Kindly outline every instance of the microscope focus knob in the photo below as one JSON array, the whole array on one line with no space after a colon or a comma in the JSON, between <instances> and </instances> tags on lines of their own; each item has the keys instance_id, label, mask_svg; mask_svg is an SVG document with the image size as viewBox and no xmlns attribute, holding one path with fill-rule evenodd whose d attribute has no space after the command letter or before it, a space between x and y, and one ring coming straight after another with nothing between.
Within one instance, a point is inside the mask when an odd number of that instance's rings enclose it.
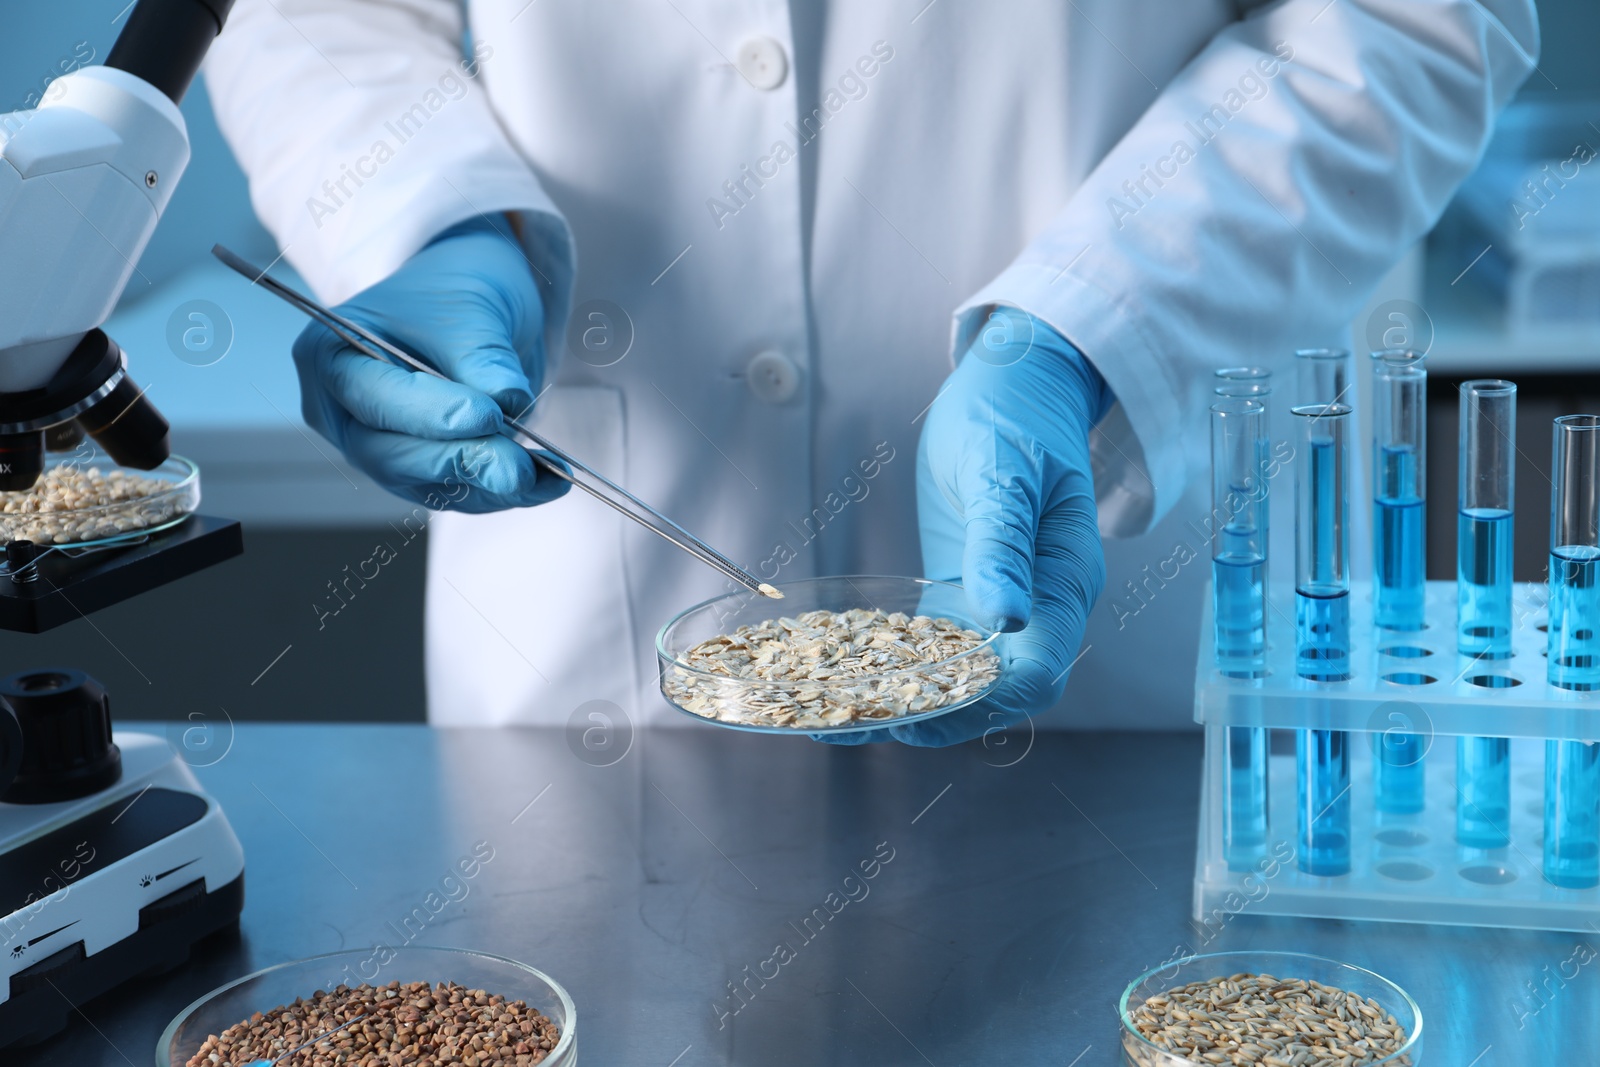
<instances>
[{"instance_id":1,"label":"microscope focus knob","mask_svg":"<svg viewBox=\"0 0 1600 1067\"><path fill-rule=\"evenodd\" d=\"M54 803L89 795L112 785L121 777L121 754L113 741L108 697L104 687L83 672L70 669L49 669L12 674L0 680L0 696L12 709L22 733L22 758L15 778L0 796L0 801L23 804Z\"/></svg>"}]
</instances>

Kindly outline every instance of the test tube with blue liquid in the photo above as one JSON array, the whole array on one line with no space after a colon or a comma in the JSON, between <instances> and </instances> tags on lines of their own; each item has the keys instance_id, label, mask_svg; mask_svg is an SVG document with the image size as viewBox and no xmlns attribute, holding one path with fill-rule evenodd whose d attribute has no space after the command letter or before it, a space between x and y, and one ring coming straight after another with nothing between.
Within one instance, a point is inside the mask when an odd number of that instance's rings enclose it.
<instances>
[{"instance_id":1,"label":"test tube with blue liquid","mask_svg":"<svg viewBox=\"0 0 1600 1067\"><path fill-rule=\"evenodd\" d=\"M1421 355L1406 349L1373 352L1373 438L1374 474L1373 513L1374 623L1381 628L1398 631L1421 631L1425 624L1425 466L1426 373ZM1383 813L1415 813L1424 810L1424 738L1416 734L1390 730L1372 733L1375 805Z\"/></svg>"},{"instance_id":2,"label":"test tube with blue liquid","mask_svg":"<svg viewBox=\"0 0 1600 1067\"><path fill-rule=\"evenodd\" d=\"M1580 694L1600 691L1600 513L1600 415L1568 415L1554 421L1548 615L1547 675L1550 685ZM1600 743L1564 740L1546 740L1543 870L1547 882L1566 888L1589 888L1600 884Z\"/></svg>"},{"instance_id":3,"label":"test tube with blue liquid","mask_svg":"<svg viewBox=\"0 0 1600 1067\"><path fill-rule=\"evenodd\" d=\"M1340 349L1300 349L1295 352L1297 378L1293 395L1295 406L1339 405L1347 416L1351 411L1349 379L1350 352ZM1348 453L1340 453L1337 508L1317 506L1318 522L1332 522L1336 511L1339 517L1340 548L1345 554L1341 569L1347 567L1349 549L1342 540L1347 510L1348 476L1344 468ZM1300 440L1298 456L1305 457L1311 468L1297 463L1297 470L1303 473L1310 469L1324 473L1334 454L1330 438L1314 433L1318 448L1308 450L1306 440ZM1296 548L1298 560L1301 533L1311 528L1301 521L1300 495L1296 495ZM1349 434L1350 418L1337 423L1337 434ZM1332 482L1323 477L1318 483L1331 491ZM1309 430L1302 422L1297 432L1303 435ZM1334 422L1324 428L1334 433Z\"/></svg>"},{"instance_id":4,"label":"test tube with blue liquid","mask_svg":"<svg viewBox=\"0 0 1600 1067\"><path fill-rule=\"evenodd\" d=\"M1218 672L1229 678L1254 679L1265 675L1265 636L1266 488L1262 460L1265 408L1257 399L1233 398L1219 400L1211 409L1213 493L1213 609ZM1267 729L1258 727L1229 727L1223 803L1224 854L1231 870L1252 870L1266 844L1269 751Z\"/></svg>"},{"instance_id":5,"label":"test tube with blue liquid","mask_svg":"<svg viewBox=\"0 0 1600 1067\"><path fill-rule=\"evenodd\" d=\"M1459 654L1481 660L1508 659L1512 653L1512 568L1516 385L1502 379L1464 381L1460 390L1459 495L1457 555L1457 646ZM1509 845L1510 797L1510 743L1508 738L1461 737L1457 741L1457 842L1475 848L1497 848Z\"/></svg>"},{"instance_id":6,"label":"test tube with blue liquid","mask_svg":"<svg viewBox=\"0 0 1600 1067\"><path fill-rule=\"evenodd\" d=\"M1348 436L1351 408L1345 404L1325 403L1295 406L1296 438L1296 670L1299 677L1318 682L1344 681L1350 677L1349 589L1347 528ZM1351 862L1349 733L1343 731L1303 729L1297 733L1299 868L1312 875L1341 875L1349 872Z\"/></svg>"}]
</instances>

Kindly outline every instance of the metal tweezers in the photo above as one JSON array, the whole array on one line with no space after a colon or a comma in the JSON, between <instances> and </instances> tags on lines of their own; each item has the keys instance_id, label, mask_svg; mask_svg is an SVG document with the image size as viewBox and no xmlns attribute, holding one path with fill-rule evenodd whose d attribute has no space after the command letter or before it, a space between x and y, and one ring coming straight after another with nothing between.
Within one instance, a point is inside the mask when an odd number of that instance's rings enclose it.
<instances>
[{"instance_id":1,"label":"metal tweezers","mask_svg":"<svg viewBox=\"0 0 1600 1067\"><path fill-rule=\"evenodd\" d=\"M528 453L543 470L573 485L755 593L778 599L784 594L749 573L666 516L567 453L519 421L506 416L501 432L508 437L519 435L533 444ZM220 244L213 247L213 255L231 269L293 305L332 331L352 348L372 358L393 363L448 381L448 376L354 322L334 312L256 268ZM633 509L572 474L579 471L631 504Z\"/></svg>"}]
</instances>

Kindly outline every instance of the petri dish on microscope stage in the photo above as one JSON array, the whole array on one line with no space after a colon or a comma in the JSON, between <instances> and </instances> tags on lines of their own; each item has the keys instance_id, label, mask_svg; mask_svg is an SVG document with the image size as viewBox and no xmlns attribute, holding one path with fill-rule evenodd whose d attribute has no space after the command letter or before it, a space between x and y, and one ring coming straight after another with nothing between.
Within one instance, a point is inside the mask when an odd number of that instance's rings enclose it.
<instances>
[{"instance_id":1,"label":"petri dish on microscope stage","mask_svg":"<svg viewBox=\"0 0 1600 1067\"><path fill-rule=\"evenodd\" d=\"M38 483L28 491L0 492L0 542L25 539L44 547L69 548L105 547L136 540L179 524L197 509L201 496L199 468L193 461L174 454L151 472L120 467L108 457L98 453L88 459L76 454L52 455Z\"/></svg>"}]
</instances>

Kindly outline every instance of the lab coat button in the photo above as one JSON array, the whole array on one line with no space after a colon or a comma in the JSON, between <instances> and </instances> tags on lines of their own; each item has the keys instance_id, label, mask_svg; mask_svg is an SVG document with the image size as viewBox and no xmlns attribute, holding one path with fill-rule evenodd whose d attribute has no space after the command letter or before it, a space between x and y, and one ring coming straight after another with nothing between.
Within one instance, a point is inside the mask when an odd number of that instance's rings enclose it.
<instances>
[{"instance_id":1,"label":"lab coat button","mask_svg":"<svg viewBox=\"0 0 1600 1067\"><path fill-rule=\"evenodd\" d=\"M746 40L738 49L736 67L755 89L774 90L783 84L787 74L788 63L786 54L780 42L768 37L758 36Z\"/></svg>"},{"instance_id":2,"label":"lab coat button","mask_svg":"<svg viewBox=\"0 0 1600 1067\"><path fill-rule=\"evenodd\" d=\"M755 355L750 361L746 369L746 382L752 393L760 400L774 405L786 403L798 393L801 372L795 363L778 351L766 350Z\"/></svg>"}]
</instances>

